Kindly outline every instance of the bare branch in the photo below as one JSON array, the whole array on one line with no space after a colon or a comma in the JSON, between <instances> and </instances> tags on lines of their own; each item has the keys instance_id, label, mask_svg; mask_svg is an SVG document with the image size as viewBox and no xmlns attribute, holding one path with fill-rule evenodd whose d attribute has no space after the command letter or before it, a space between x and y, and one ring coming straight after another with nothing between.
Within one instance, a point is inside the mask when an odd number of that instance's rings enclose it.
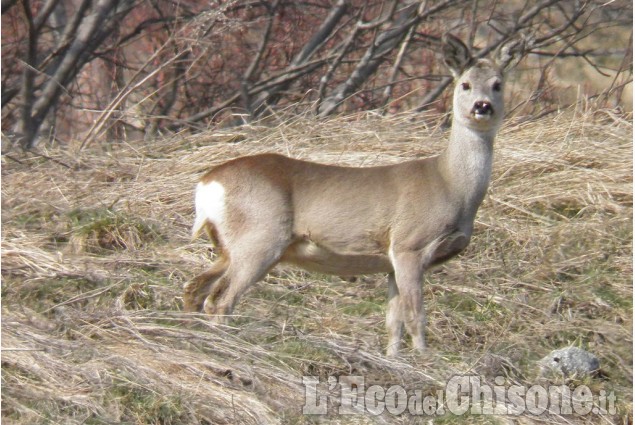
<instances>
[{"instance_id":1,"label":"bare branch","mask_svg":"<svg viewBox=\"0 0 635 425\"><path fill-rule=\"evenodd\" d=\"M22 76L21 96L22 100L21 112L15 131L17 138L23 149L30 149L32 146L32 142L39 126L33 122L31 113L35 97L34 94L34 81L36 73L34 67L37 55L37 40L38 36L35 27L31 10L30 0L22 0L23 11L28 28L27 49L26 56L24 60L24 68Z\"/></svg>"},{"instance_id":2,"label":"bare branch","mask_svg":"<svg viewBox=\"0 0 635 425\"><path fill-rule=\"evenodd\" d=\"M391 98L393 89L398 73L411 40L413 35L415 31L415 26L412 26L409 31L405 38L401 44L400 48L393 65L390 75L388 79L388 83L384 91L384 99L381 107L385 110L386 106Z\"/></svg>"},{"instance_id":3,"label":"bare branch","mask_svg":"<svg viewBox=\"0 0 635 425\"><path fill-rule=\"evenodd\" d=\"M269 15L267 21L267 23L260 41L256 54L243 75L241 83L241 94L243 98L243 102L251 117L254 118L254 110L252 106L249 94L249 83L255 71L258 67L262 58L268 43L273 25L276 10L280 0L276 0L273 5L269 8Z\"/></svg>"},{"instance_id":4,"label":"bare branch","mask_svg":"<svg viewBox=\"0 0 635 425\"><path fill-rule=\"evenodd\" d=\"M132 78L127 87L116 96L111 102L105 110L95 122L88 132L81 144L80 151L90 144L98 134L104 125L106 121L112 114L115 109L122 102L137 88L167 67L173 62L179 60L179 54L151 72L138 82L135 82L136 78ZM165 46L164 44L152 57L147 60L145 64L137 73L135 77L139 75L144 71L148 64L152 63L154 58L158 56L161 51Z\"/></svg>"},{"instance_id":5,"label":"bare branch","mask_svg":"<svg viewBox=\"0 0 635 425\"><path fill-rule=\"evenodd\" d=\"M377 69L383 60L383 56L400 43L412 27L416 26L419 22L452 5L455 0L446 0L424 11L418 10L423 4L412 4L403 9L395 20L395 24L381 33L373 44L369 47L348 79L337 87L328 98L318 106L318 115L322 117L329 115L334 112L345 99L359 88Z\"/></svg>"},{"instance_id":6,"label":"bare branch","mask_svg":"<svg viewBox=\"0 0 635 425\"><path fill-rule=\"evenodd\" d=\"M218 4L125 0L3 0L3 24L10 25L2 42L3 54L2 98L3 130L20 136L25 147L33 146L49 125L60 140L85 140L85 146L109 130L110 140L118 137L123 122L153 138L159 129L199 131L223 119L234 107L249 111L252 119L268 114L274 108L312 108L315 115L322 117L337 112L345 102L349 110L393 106L423 110L433 105L441 110L448 98L443 95L451 83L437 60L431 60L438 49L440 37L447 31L461 32L478 58L491 54L508 40L524 33L530 45L527 71L538 67L530 92L550 109L559 101L551 92L557 82L546 73L564 57L609 76L605 96L617 99L633 58L608 40L624 28L619 44L624 43L632 25L632 3L597 0L543 0L512 2L473 0L380 0L371 2L333 1L231 0ZM416 102L414 98L419 80L426 79L424 94ZM93 62L95 73L90 76L85 65ZM65 120L65 125L55 125L56 120Z\"/></svg>"},{"instance_id":7,"label":"bare branch","mask_svg":"<svg viewBox=\"0 0 635 425\"><path fill-rule=\"evenodd\" d=\"M334 30L337 24L343 17L349 6L349 0L338 0L327 17L325 19L322 24L302 49L291 62L292 67L298 66L307 61L323 44L327 40Z\"/></svg>"},{"instance_id":8,"label":"bare branch","mask_svg":"<svg viewBox=\"0 0 635 425\"><path fill-rule=\"evenodd\" d=\"M46 116L58 100L60 91L70 80L85 61L85 54L101 42L112 28L105 25L106 19L117 9L120 0L98 0L94 12L81 21L74 39L49 80L44 84L40 95L33 105L30 115L31 124L36 133ZM35 142L35 134L29 134L28 147L32 147Z\"/></svg>"},{"instance_id":9,"label":"bare branch","mask_svg":"<svg viewBox=\"0 0 635 425\"><path fill-rule=\"evenodd\" d=\"M311 38L294 58L287 69L287 73L291 73L293 69L304 65L330 36L348 8L348 0L339 0L321 25ZM296 74L295 78L286 78L279 84L266 91L260 93L251 106L254 116L258 116L264 112L266 104L271 104L277 101L277 95L288 88L291 83L302 74Z\"/></svg>"},{"instance_id":10,"label":"bare branch","mask_svg":"<svg viewBox=\"0 0 635 425\"><path fill-rule=\"evenodd\" d=\"M419 105L415 110L417 112L421 112L427 109L445 90L452 83L453 79L450 77L444 77L440 84L433 90L430 91L421 101Z\"/></svg>"},{"instance_id":11,"label":"bare branch","mask_svg":"<svg viewBox=\"0 0 635 425\"><path fill-rule=\"evenodd\" d=\"M2 0L1 5L1 14L3 15L7 12L16 4L17 0Z\"/></svg>"},{"instance_id":12,"label":"bare branch","mask_svg":"<svg viewBox=\"0 0 635 425\"><path fill-rule=\"evenodd\" d=\"M39 14L33 19L34 32L40 32L45 22L58 4L59 4L60 0L47 0Z\"/></svg>"}]
</instances>

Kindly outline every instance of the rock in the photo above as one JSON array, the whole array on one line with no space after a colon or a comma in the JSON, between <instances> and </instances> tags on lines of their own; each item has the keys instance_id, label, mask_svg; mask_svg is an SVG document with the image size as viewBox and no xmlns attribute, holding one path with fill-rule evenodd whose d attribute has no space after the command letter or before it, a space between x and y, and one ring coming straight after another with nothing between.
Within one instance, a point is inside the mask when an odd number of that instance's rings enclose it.
<instances>
[{"instance_id":1,"label":"rock","mask_svg":"<svg viewBox=\"0 0 635 425\"><path fill-rule=\"evenodd\" d=\"M600 367L598 358L591 353L576 347L568 347L552 351L551 353L539 361L542 376L555 372L560 374L565 377L570 377L575 376L579 378L583 376L594 375L598 372Z\"/></svg>"}]
</instances>

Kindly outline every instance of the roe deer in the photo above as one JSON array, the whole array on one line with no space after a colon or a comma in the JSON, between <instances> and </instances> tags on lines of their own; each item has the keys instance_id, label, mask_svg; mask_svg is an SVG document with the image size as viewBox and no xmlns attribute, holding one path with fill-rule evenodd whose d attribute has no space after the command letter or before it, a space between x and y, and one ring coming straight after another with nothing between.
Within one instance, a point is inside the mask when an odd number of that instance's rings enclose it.
<instances>
[{"instance_id":1,"label":"roe deer","mask_svg":"<svg viewBox=\"0 0 635 425\"><path fill-rule=\"evenodd\" d=\"M225 322L242 294L279 262L291 263L310 271L347 276L361 274L388 273L388 303L386 319L388 334L387 355L398 354L404 324L416 350L423 351L425 318L422 296L423 274L425 270L458 254L469 244L476 213L486 193L490 179L494 138L503 118L503 72L521 57L522 43L517 40L502 46L496 61L473 58L464 43L449 34L442 39L445 62L457 81L453 97L453 121L447 149L438 156L391 165L361 168L326 165L294 159L275 154L264 154L237 158L217 166L203 176L196 189L196 217L192 232L194 238L204 229L218 248L218 256L211 268L193 279L184 288L185 310L194 312L203 310L219 322Z\"/></svg>"}]
</instances>

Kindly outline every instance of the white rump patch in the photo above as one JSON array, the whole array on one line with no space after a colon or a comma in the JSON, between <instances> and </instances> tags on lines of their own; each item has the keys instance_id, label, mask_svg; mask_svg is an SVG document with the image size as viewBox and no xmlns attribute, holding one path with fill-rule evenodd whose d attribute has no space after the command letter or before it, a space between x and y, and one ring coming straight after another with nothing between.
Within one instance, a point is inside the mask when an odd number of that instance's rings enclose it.
<instances>
[{"instance_id":1,"label":"white rump patch","mask_svg":"<svg viewBox=\"0 0 635 425\"><path fill-rule=\"evenodd\" d=\"M225 189L218 181L212 181L206 184L201 181L196 188L195 199L196 217L192 232L192 238L196 237L206 222L210 222L217 226L222 225L225 214Z\"/></svg>"}]
</instances>

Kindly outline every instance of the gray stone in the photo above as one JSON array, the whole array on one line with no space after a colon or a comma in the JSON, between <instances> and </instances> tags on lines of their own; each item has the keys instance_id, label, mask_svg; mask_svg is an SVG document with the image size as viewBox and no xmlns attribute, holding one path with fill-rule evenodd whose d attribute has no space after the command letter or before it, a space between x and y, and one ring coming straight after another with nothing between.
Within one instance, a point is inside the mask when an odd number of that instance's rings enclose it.
<instances>
[{"instance_id":1,"label":"gray stone","mask_svg":"<svg viewBox=\"0 0 635 425\"><path fill-rule=\"evenodd\" d=\"M549 355L540 360L539 364L541 369L541 374L544 376L550 373L558 373L565 377L573 377L571 376L581 377L594 374L598 371L600 366L598 358L591 353L576 347L568 347L552 351Z\"/></svg>"}]
</instances>

